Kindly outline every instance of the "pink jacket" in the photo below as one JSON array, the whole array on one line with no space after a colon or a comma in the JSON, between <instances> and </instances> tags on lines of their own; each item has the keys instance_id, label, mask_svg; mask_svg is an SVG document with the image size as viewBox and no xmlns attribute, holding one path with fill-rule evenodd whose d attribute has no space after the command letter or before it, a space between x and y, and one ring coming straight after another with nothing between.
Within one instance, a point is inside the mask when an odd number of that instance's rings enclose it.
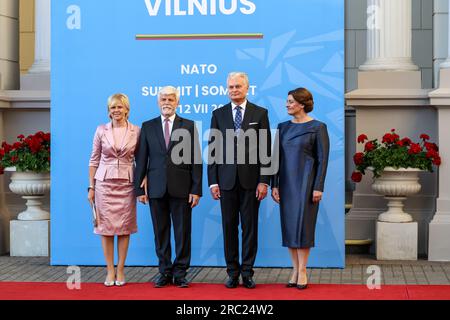
<instances>
[{"instance_id":1,"label":"pink jacket","mask_svg":"<svg viewBox=\"0 0 450 320\"><path fill-rule=\"evenodd\" d=\"M96 167L97 169L94 179L102 181L109 179L126 179L130 182L133 182L134 156L140 133L140 128L128 122L128 129L122 146L120 150L116 150L114 146L114 141L111 122L104 125L98 126L95 133L93 143L93 147L89 163L89 167Z\"/></svg>"}]
</instances>

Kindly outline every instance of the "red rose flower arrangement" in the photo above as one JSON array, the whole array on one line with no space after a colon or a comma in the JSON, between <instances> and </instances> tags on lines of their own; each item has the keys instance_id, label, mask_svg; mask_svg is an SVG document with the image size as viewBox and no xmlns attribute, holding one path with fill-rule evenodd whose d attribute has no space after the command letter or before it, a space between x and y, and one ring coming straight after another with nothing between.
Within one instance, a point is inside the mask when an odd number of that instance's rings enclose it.
<instances>
[{"instance_id":1,"label":"red rose flower arrangement","mask_svg":"<svg viewBox=\"0 0 450 320\"><path fill-rule=\"evenodd\" d=\"M0 174L4 174L4 169L8 167L15 167L17 171L50 172L50 133L45 133L41 131L27 137L20 135L16 138L19 140L10 145L6 141L2 142L0 150Z\"/></svg>"},{"instance_id":2,"label":"red rose flower arrangement","mask_svg":"<svg viewBox=\"0 0 450 320\"><path fill-rule=\"evenodd\" d=\"M420 134L421 141L416 143L407 137L401 138L392 128L391 132L387 133L383 136L381 144L376 139L372 140L368 139L367 135L363 134L359 135L357 139L358 143L364 144L364 152L359 152L354 155L353 159L356 169L352 174L351 179L355 182L360 182L366 169L370 168L373 172L375 178L379 177L385 167L404 168L416 168L432 172L433 165L438 166L442 163L439 154L438 147L435 143L429 142L430 137L426 134Z\"/></svg>"}]
</instances>

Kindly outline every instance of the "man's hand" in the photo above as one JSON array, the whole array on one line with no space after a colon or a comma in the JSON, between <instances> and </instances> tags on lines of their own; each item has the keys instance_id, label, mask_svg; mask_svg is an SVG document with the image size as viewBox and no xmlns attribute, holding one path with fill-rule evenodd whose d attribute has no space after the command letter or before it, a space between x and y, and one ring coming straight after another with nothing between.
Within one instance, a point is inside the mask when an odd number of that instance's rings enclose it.
<instances>
[{"instance_id":1,"label":"man's hand","mask_svg":"<svg viewBox=\"0 0 450 320\"><path fill-rule=\"evenodd\" d=\"M267 185L263 183L259 183L257 187L256 194L256 196L259 201L263 200L266 196L268 191L268 189Z\"/></svg>"},{"instance_id":2,"label":"man's hand","mask_svg":"<svg viewBox=\"0 0 450 320\"><path fill-rule=\"evenodd\" d=\"M145 194L147 197L148 195L147 191L148 189L147 177L145 176L140 186L140 188L144 188Z\"/></svg>"},{"instance_id":3,"label":"man's hand","mask_svg":"<svg viewBox=\"0 0 450 320\"><path fill-rule=\"evenodd\" d=\"M143 196L138 196L137 199L138 201L144 204L147 204L148 202L148 197L145 195L141 195Z\"/></svg>"},{"instance_id":4,"label":"man's hand","mask_svg":"<svg viewBox=\"0 0 450 320\"><path fill-rule=\"evenodd\" d=\"M280 203L280 199L279 190L278 188L272 188L272 197L275 202Z\"/></svg>"},{"instance_id":5,"label":"man's hand","mask_svg":"<svg viewBox=\"0 0 450 320\"><path fill-rule=\"evenodd\" d=\"M189 203L191 203L191 208L193 208L198 205L200 198L200 196L193 194L189 194Z\"/></svg>"},{"instance_id":6,"label":"man's hand","mask_svg":"<svg viewBox=\"0 0 450 320\"><path fill-rule=\"evenodd\" d=\"M215 187L211 187L210 190L212 196L214 200L219 200L220 196L221 196L220 194L220 190L219 186L213 186Z\"/></svg>"},{"instance_id":7,"label":"man's hand","mask_svg":"<svg viewBox=\"0 0 450 320\"><path fill-rule=\"evenodd\" d=\"M147 184L147 177L145 177L142 182L140 186L141 188L145 188L144 189L145 194L141 196L137 197L138 201L144 204L147 204L148 202Z\"/></svg>"},{"instance_id":8,"label":"man's hand","mask_svg":"<svg viewBox=\"0 0 450 320\"><path fill-rule=\"evenodd\" d=\"M313 195L312 199L313 203L318 203L322 198L323 193L320 191L313 190L315 191L313 191Z\"/></svg>"}]
</instances>

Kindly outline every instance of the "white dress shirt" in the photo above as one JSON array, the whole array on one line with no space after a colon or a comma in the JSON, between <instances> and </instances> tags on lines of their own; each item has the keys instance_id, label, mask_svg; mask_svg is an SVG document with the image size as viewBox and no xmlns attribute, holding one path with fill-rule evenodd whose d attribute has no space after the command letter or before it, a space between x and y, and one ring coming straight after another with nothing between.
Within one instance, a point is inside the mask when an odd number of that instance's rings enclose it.
<instances>
[{"instance_id":1,"label":"white dress shirt","mask_svg":"<svg viewBox=\"0 0 450 320\"><path fill-rule=\"evenodd\" d=\"M169 137L172 131L174 120L176 116L176 114L175 114L168 118L169 120ZM163 136L165 136L165 129L164 131L165 125L165 117L161 115L162 131L163 129Z\"/></svg>"},{"instance_id":2,"label":"white dress shirt","mask_svg":"<svg viewBox=\"0 0 450 320\"><path fill-rule=\"evenodd\" d=\"M243 109L241 110L242 118L242 122L243 122L245 111L247 103L247 100L245 100L242 104L238 105ZM236 107L239 106L233 102L231 102L232 111L233 115L233 121L235 120L236 112L237 111ZM211 188L219 185L217 184L214 184L210 185L210 189ZM269 185L265 183L264 183L267 187Z\"/></svg>"},{"instance_id":3,"label":"white dress shirt","mask_svg":"<svg viewBox=\"0 0 450 320\"><path fill-rule=\"evenodd\" d=\"M246 99L242 104L238 105L243 109L241 111L242 116L242 120L243 122L246 107L247 101ZM237 111L236 107L239 106L233 102L231 102L232 111L233 115L233 121L235 120L236 112Z\"/></svg>"},{"instance_id":4,"label":"white dress shirt","mask_svg":"<svg viewBox=\"0 0 450 320\"><path fill-rule=\"evenodd\" d=\"M237 108L235 107L239 106L233 102L231 102L232 111L233 121L234 123L235 119L236 113L237 112ZM242 120L243 122L245 112L246 104L247 104L247 100L245 100L242 104L238 105L242 108L241 112L242 116ZM210 185L210 189L211 188L219 185L217 184L214 184Z\"/></svg>"}]
</instances>

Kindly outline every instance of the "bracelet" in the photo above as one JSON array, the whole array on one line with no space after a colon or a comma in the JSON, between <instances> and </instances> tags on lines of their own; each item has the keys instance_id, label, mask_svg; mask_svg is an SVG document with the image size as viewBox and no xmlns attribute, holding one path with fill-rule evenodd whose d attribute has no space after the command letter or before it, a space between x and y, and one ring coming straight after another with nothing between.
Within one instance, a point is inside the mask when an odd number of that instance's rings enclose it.
<instances>
[{"instance_id":1,"label":"bracelet","mask_svg":"<svg viewBox=\"0 0 450 320\"><path fill-rule=\"evenodd\" d=\"M89 187L88 185L87 191L89 192L90 189L94 190L95 192L95 190L94 186L90 185Z\"/></svg>"}]
</instances>

